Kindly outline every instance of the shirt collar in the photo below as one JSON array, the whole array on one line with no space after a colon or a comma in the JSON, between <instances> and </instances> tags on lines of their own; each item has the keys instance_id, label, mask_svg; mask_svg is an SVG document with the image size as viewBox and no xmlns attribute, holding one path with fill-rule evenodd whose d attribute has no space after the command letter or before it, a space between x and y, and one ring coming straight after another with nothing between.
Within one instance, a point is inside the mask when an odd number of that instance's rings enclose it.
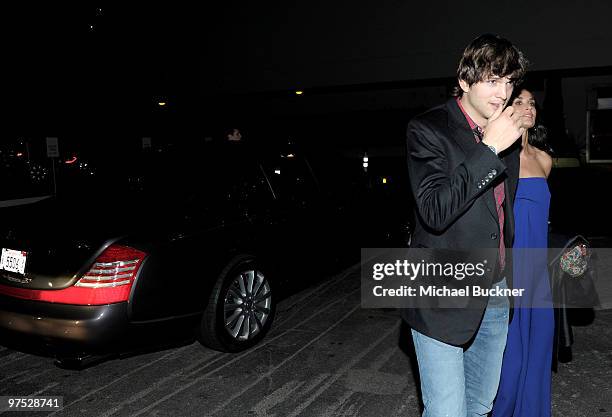
<instances>
[{"instance_id":1,"label":"shirt collar","mask_svg":"<svg viewBox=\"0 0 612 417\"><path fill-rule=\"evenodd\" d=\"M461 102L460 97L456 97L456 101L460 109L467 120L471 129L473 130L478 129L476 130L482 131L481 127L475 123L465 110Z\"/></svg>"}]
</instances>

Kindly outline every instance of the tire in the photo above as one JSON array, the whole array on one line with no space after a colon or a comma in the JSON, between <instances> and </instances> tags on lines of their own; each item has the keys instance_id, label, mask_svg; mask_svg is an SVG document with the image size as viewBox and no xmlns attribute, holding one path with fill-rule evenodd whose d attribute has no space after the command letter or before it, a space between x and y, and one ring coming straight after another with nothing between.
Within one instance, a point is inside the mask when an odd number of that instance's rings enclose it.
<instances>
[{"instance_id":1,"label":"tire","mask_svg":"<svg viewBox=\"0 0 612 417\"><path fill-rule=\"evenodd\" d=\"M275 301L273 297L271 283L254 257L249 255L242 255L234 258L224 269L219 276L213 288L203 315L198 338L203 345L213 349L225 352L237 352L250 348L263 339L271 327L275 312Z\"/></svg>"}]
</instances>

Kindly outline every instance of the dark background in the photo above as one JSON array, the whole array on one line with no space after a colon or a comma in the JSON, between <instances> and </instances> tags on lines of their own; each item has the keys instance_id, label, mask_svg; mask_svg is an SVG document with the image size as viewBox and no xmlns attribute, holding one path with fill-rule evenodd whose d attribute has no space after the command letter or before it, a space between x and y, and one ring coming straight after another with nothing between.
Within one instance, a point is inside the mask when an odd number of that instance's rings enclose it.
<instances>
[{"instance_id":1,"label":"dark background","mask_svg":"<svg viewBox=\"0 0 612 417\"><path fill-rule=\"evenodd\" d=\"M276 1L261 3L229 1L220 4L180 2L162 4L99 2L44 4L25 2L3 7L2 16L4 82L0 131L3 146L28 147L28 157L44 158L44 137L59 136L62 158L69 158L76 152L104 155L142 150L142 137L151 137L154 148L177 142L195 146L204 140L220 140L225 127L240 126L245 139L261 147L272 141L292 140L317 153L339 154L360 168L365 151L370 157L369 175L376 184L382 176L399 179L403 174L403 145L405 125L414 114L444 101L454 83L456 64L464 45L483 32L495 32L510 39L523 50L531 62L530 78L542 107L541 117L551 132L550 141L558 157L575 158L578 167L554 169L550 186L563 188L563 201L552 208L564 207L563 223L589 199L597 200L597 184L607 181L610 171L607 164L586 164L587 111L596 107L597 97L611 97L612 59L608 46L612 43L612 3L603 0L578 4L571 1L429 2L381 1ZM603 213L591 213L598 226L575 226L576 218L566 227L593 229L608 224Z\"/></svg>"},{"instance_id":2,"label":"dark background","mask_svg":"<svg viewBox=\"0 0 612 417\"><path fill-rule=\"evenodd\" d=\"M551 90L557 111L574 114L562 100L574 102L572 87L566 84L589 78L595 83L609 81L612 71L612 55L608 54L612 31L608 21L612 7L607 1L591 1L578 6L572 1L514 2L416 2L384 0L375 2L357 1L267 2L263 4L230 1L219 4L180 2L158 5L136 2L121 5L104 1L54 5L25 2L3 8L5 88L6 128L39 130L45 135L50 130L65 131L80 125L98 128L117 125L138 133L155 129L154 122L159 122L159 99L169 103L164 112L183 118L180 123L200 131L220 116L237 119L282 116L320 115L345 112L402 110L425 108L442 100L453 81L457 60L465 44L483 32L495 32L509 38L523 50L532 63L531 73L543 92ZM306 91L300 98L294 95L297 88ZM584 96L575 99L585 106Z\"/></svg>"}]
</instances>

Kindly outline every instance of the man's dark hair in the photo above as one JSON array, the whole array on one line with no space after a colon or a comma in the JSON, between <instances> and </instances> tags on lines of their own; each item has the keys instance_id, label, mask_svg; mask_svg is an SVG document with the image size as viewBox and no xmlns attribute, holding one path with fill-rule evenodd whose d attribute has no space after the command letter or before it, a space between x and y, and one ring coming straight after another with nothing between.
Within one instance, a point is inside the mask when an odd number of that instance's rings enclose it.
<instances>
[{"instance_id":1,"label":"man's dark hair","mask_svg":"<svg viewBox=\"0 0 612 417\"><path fill-rule=\"evenodd\" d=\"M489 76L508 77L517 83L520 83L525 74L528 62L520 50L516 47L508 40L497 35L493 34L483 34L472 41L464 50L457 69L457 78L466 82L470 86L485 79ZM461 90L456 88L453 95L461 95Z\"/></svg>"},{"instance_id":2,"label":"man's dark hair","mask_svg":"<svg viewBox=\"0 0 612 417\"><path fill-rule=\"evenodd\" d=\"M225 128L223 131L222 138L223 140L227 140L228 138L228 136L233 135L235 131L236 131L240 132L240 128L236 127L232 127L228 128Z\"/></svg>"}]
</instances>

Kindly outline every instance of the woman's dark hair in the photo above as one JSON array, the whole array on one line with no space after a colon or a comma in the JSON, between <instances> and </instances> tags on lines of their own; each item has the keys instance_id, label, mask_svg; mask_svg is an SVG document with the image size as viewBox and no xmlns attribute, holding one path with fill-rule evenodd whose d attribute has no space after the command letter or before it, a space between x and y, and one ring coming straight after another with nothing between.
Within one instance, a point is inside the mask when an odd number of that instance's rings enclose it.
<instances>
[{"instance_id":1,"label":"woman's dark hair","mask_svg":"<svg viewBox=\"0 0 612 417\"><path fill-rule=\"evenodd\" d=\"M509 77L516 83L520 83L526 71L528 64L527 60L519 49L508 40L497 35L491 34L483 34L471 42L464 50L457 69L457 79L465 81L470 86L485 79L490 76ZM453 95L458 96L462 94L461 88L455 87L453 91Z\"/></svg>"},{"instance_id":2,"label":"woman's dark hair","mask_svg":"<svg viewBox=\"0 0 612 417\"><path fill-rule=\"evenodd\" d=\"M536 113L536 118L534 126L528 130L528 143L533 146L553 156L554 151L547 141L548 133L548 129L543 124L539 123L541 112L537 99L535 99L534 90L527 85L523 85L515 88L508 102L508 106L512 105L515 99L519 96L522 91L527 91L531 93L534 98Z\"/></svg>"}]
</instances>

